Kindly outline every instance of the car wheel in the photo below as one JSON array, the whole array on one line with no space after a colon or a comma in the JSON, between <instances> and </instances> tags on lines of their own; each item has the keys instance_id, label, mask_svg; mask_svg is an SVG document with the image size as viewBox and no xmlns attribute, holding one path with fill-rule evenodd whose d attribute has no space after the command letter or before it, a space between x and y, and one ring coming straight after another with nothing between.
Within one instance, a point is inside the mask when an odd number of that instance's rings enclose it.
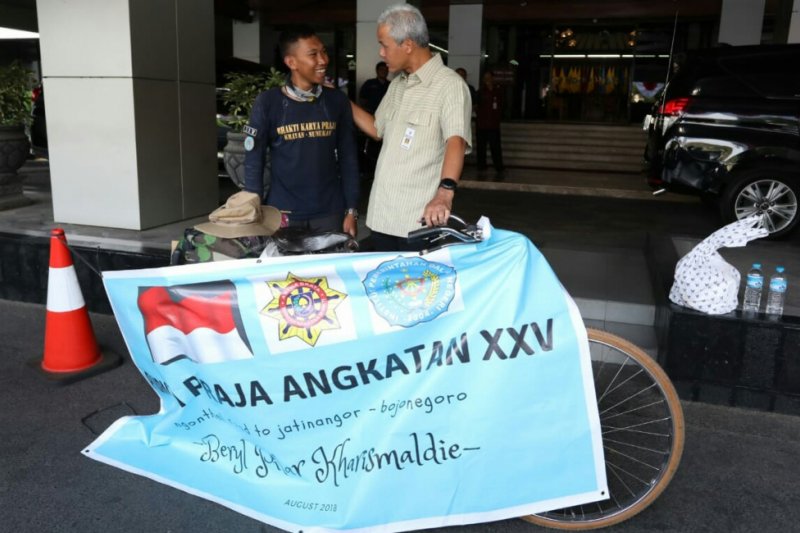
<instances>
[{"instance_id":1,"label":"car wheel","mask_svg":"<svg viewBox=\"0 0 800 533\"><path fill-rule=\"evenodd\" d=\"M785 171L773 168L759 168L737 173L735 179L723 194L720 206L724 220L732 222L756 215L761 217L762 225L770 231L770 238L780 238L792 232L800 219L798 204L800 197L800 190L796 177L788 176Z\"/></svg>"}]
</instances>

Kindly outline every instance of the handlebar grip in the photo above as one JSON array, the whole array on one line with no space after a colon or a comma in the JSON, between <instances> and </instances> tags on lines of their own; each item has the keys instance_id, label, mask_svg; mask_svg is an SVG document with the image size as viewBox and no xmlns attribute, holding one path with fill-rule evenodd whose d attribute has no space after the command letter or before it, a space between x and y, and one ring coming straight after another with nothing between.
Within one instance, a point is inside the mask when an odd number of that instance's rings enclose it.
<instances>
[{"instance_id":1,"label":"handlebar grip","mask_svg":"<svg viewBox=\"0 0 800 533\"><path fill-rule=\"evenodd\" d=\"M441 227L433 226L425 226L419 229L415 230L408 233L407 237L409 240L418 239L424 238L430 236L436 236L441 234Z\"/></svg>"}]
</instances>

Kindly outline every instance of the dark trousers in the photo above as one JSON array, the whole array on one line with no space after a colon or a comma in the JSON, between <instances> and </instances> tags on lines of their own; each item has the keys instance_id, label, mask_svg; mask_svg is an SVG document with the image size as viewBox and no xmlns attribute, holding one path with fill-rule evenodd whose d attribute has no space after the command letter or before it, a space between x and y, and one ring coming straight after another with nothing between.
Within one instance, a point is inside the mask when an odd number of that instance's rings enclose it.
<instances>
[{"instance_id":1,"label":"dark trousers","mask_svg":"<svg viewBox=\"0 0 800 533\"><path fill-rule=\"evenodd\" d=\"M486 169L486 150L488 142L491 153L493 165L496 171L500 172L504 170L500 132L500 129L478 129L476 133L477 155L477 166L479 170Z\"/></svg>"},{"instance_id":2,"label":"dark trousers","mask_svg":"<svg viewBox=\"0 0 800 533\"><path fill-rule=\"evenodd\" d=\"M411 243L405 238L372 231L369 239L370 243L364 248L364 251L377 251L381 252L402 251L421 251L424 247L425 242Z\"/></svg>"},{"instance_id":3,"label":"dark trousers","mask_svg":"<svg viewBox=\"0 0 800 533\"><path fill-rule=\"evenodd\" d=\"M306 230L312 233L337 232L343 232L343 227L344 213L340 214L328 215L327 216L304 220L293 220L290 214L287 227L292 228L298 228Z\"/></svg>"},{"instance_id":4,"label":"dark trousers","mask_svg":"<svg viewBox=\"0 0 800 533\"><path fill-rule=\"evenodd\" d=\"M359 144L360 148L359 153L359 159L360 169L365 180L373 180L377 161L381 148L382 144L380 141L376 141L366 136L361 135L359 139Z\"/></svg>"}]
</instances>

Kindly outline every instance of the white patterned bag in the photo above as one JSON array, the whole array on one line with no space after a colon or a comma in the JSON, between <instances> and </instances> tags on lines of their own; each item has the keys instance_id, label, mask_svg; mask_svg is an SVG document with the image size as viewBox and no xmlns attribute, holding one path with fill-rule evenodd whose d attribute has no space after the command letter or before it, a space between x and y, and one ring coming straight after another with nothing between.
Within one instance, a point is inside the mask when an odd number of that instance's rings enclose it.
<instances>
[{"instance_id":1,"label":"white patterned bag","mask_svg":"<svg viewBox=\"0 0 800 533\"><path fill-rule=\"evenodd\" d=\"M738 270L727 262L718 252L719 248L745 246L749 241L767 236L770 232L761 226L761 217L754 216L730 224L713 233L697 245L678 262L675 270L674 281L668 298L676 304L714 315L727 313L736 309L738 305L738 294L741 276Z\"/></svg>"}]
</instances>

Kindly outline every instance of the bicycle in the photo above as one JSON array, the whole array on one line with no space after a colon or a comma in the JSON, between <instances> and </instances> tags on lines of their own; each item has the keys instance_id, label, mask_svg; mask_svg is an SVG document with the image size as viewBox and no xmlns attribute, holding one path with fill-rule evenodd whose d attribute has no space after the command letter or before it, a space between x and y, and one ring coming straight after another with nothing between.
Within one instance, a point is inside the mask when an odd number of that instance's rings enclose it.
<instances>
[{"instance_id":1,"label":"bicycle","mask_svg":"<svg viewBox=\"0 0 800 533\"><path fill-rule=\"evenodd\" d=\"M616 335L600 330L587 328L601 429L609 493L607 500L521 517L525 521L549 528L575 531L597 529L620 523L643 511L666 489L679 465L683 449L685 433L682 408L673 384L660 366L638 346ZM459 217L450 215L456 226L424 227L409 234L409 240L426 244L420 253L424 254L443 247L464 243L479 243L482 238L482 228L477 224L469 224Z\"/></svg>"},{"instance_id":2,"label":"bicycle","mask_svg":"<svg viewBox=\"0 0 800 533\"><path fill-rule=\"evenodd\" d=\"M363 524L395 530L507 518L540 510L545 500L560 505L608 495L600 502L520 517L546 527L573 530L593 529L619 523L642 511L662 493L678 468L684 440L683 416L676 392L664 372L640 348L608 332L588 330L588 351L575 341L584 338L579 313L539 254L521 236L498 231L492 236L489 224L468 224L454 216L448 226L423 228L409 235L425 253L462 242L471 247L439 253L429 260L394 254L293 258L218 265L191 265L179 272L107 273L104 280L129 345L139 347L131 353L163 400L161 413L153 417L120 419L83 452L88 456L201 495L291 532L313 526L321 530L341 530L341 517L363 513L366 505L378 512ZM485 442L487 451L468 469L456 463L423 472L443 493L454 487L449 499L429 498L423 513L406 504L385 517L379 505L392 501L398 480L388 476L408 466L430 467L429 462L462 458L460 451L478 452ZM340 342L315 346L325 326L340 316L328 313L334 301L352 297L352 313L378 320L358 337L354 320L347 316L353 336ZM475 401L423 419L413 409L446 401L442 384L457 383L452 378L465 379L462 394L446 394L447 402L474 394ZM472 498L481 490L490 465L497 464L498 500L475 514ZM185 330L196 323L229 327L214 331L214 352L187 340ZM420 336L406 330L428 317L416 311L448 307L455 300L457 308L440 322L420 325ZM538 352L525 342L528 317L558 324L563 333L541 335L537 321L530 322ZM203 462L210 445L214 462L234 456L233 465L207 465L209 476L196 476L197 461ZM352 417L353 425L340 430L335 417L319 418L321 404ZM281 251L305 254L320 238L304 238L294 245L282 244ZM294 515L301 503L328 505L322 517ZM420 354L435 332L428 368L438 373L415 377L424 367ZM391 386L360 389L361 397L342 392L392 377ZM169 435L177 445L152 447L149 433ZM373 340L381 346L374 353L385 354L385 373L379 356L362 355L361 348ZM436 442L432 432L460 414L460 420ZM256 497L240 502L241 489L235 479L251 484ZM356 426L354 406L378 413ZM459 480L468 480L463 501L453 508ZM236 324L253 319L255 335L242 335ZM386 324L406 328L380 338L374 333ZM398 341L409 343L407 364L396 355ZM492 299L509 291L511 305L495 307ZM520 494L535 470L543 482ZM470 359L467 350L472 339L473 352L486 344L484 356ZM535 417L551 426L550 434L529 422ZM507 252L522 260L506 272ZM213 320L201 322L195 310L202 306ZM418 439L423 430L432 443L422 451ZM468 362L484 361L487 379ZM141 324L160 324L151 339ZM515 287L542 292L524 299ZM482 272L483 252L496 252ZM589 388L594 387L599 417L591 404ZM370 500L346 497L360 491ZM604 447L605 477L598 452ZM504 332L513 338L514 346L500 338ZM401 404L410 411L395 419ZM300 433L283 442L294 426ZM354 453L345 453L345 445L352 440ZM513 387L496 387L505 380L513 381ZM341 270L350 282L335 280ZM564 377L571 382L560 397ZM366 302L371 296L395 298ZM542 443L534 451L526 442ZM294 377L302 375L306 388Z\"/></svg>"}]
</instances>

